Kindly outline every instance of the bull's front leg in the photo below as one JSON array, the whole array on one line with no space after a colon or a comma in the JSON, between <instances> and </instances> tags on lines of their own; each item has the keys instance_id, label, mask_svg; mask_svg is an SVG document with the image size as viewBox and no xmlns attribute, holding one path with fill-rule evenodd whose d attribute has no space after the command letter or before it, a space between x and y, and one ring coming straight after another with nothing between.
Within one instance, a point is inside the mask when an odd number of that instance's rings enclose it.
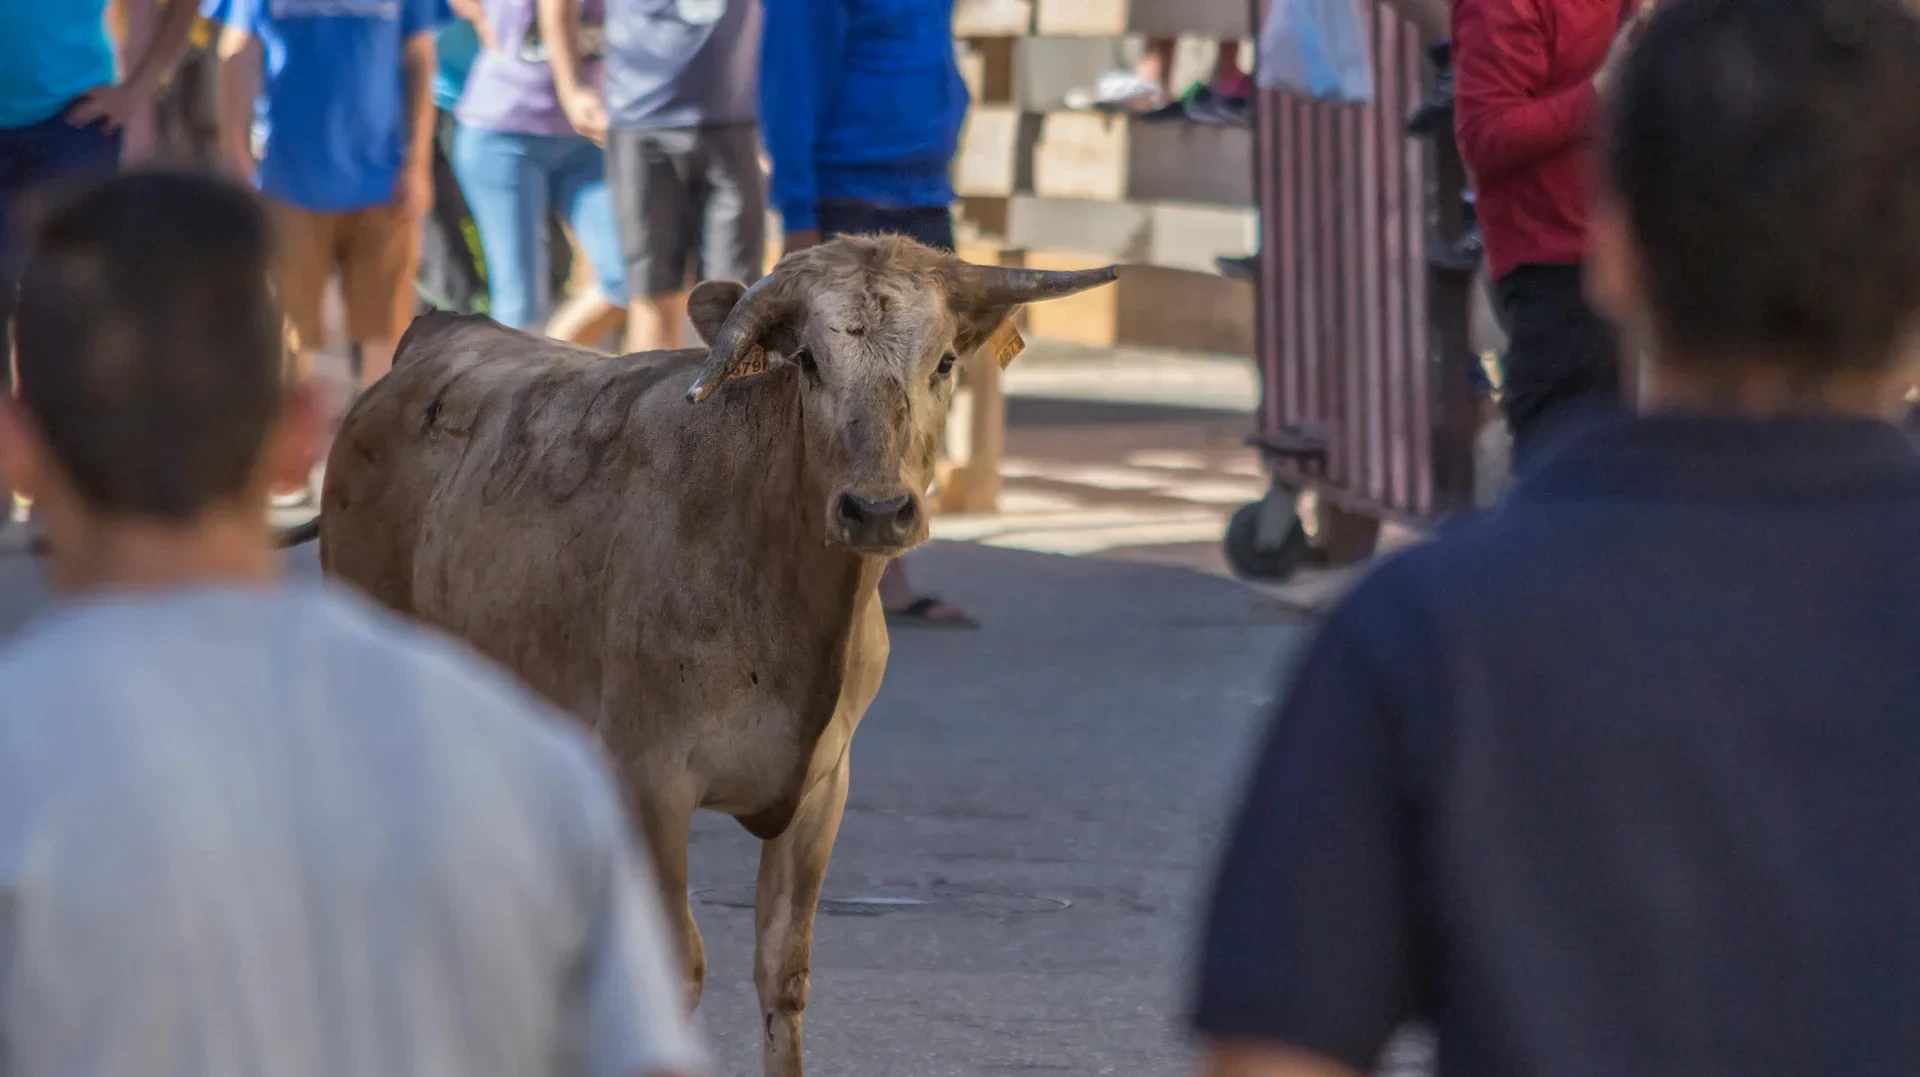
<instances>
[{"instance_id":1,"label":"bull's front leg","mask_svg":"<svg viewBox=\"0 0 1920 1077\"><path fill-rule=\"evenodd\" d=\"M793 823L783 835L763 844L756 896L756 947L755 980L763 1021L763 1057L765 1077L803 1077L802 1026L809 989L813 923L829 861L843 813L848 789L849 759L844 745L836 765L806 792Z\"/></svg>"},{"instance_id":2,"label":"bull's front leg","mask_svg":"<svg viewBox=\"0 0 1920 1077\"><path fill-rule=\"evenodd\" d=\"M635 798L635 811L654 860L665 915L678 938L687 1008L690 1013L698 1006L703 991L706 968L704 944L692 911L688 871L689 829L694 808L692 796L670 780L652 781L634 781L634 785L640 792Z\"/></svg>"}]
</instances>

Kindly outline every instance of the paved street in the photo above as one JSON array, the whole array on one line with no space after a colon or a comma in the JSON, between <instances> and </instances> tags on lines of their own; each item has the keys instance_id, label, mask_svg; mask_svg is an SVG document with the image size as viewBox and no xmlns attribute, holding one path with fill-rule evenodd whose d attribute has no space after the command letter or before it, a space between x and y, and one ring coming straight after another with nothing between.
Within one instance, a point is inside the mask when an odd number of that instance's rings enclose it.
<instances>
[{"instance_id":1,"label":"paved street","mask_svg":"<svg viewBox=\"0 0 1920 1077\"><path fill-rule=\"evenodd\" d=\"M1231 413L1022 395L1013 401L1006 518L941 520L944 541L912 559L916 581L981 615L983 632L896 631L892 668L854 748L853 790L817 933L807 1037L810 1071L825 1077L926 1077L1028 1073L1153 1075L1182 1072L1187 1057L1175 1029L1196 892L1249 736L1276 684L1276 670L1306 632L1280 602L1214 574L1223 513L1259 491L1258 475L1239 442L1248 420ZM751 888L758 846L730 820L704 816L695 827L694 873L711 966L709 996L699 1015L727 1075L758 1074L759 1028L751 984ZM0 631L11 631L41 595L32 562L17 555L0 558ZM294 557L297 571L314 571L311 547Z\"/></svg>"}]
</instances>

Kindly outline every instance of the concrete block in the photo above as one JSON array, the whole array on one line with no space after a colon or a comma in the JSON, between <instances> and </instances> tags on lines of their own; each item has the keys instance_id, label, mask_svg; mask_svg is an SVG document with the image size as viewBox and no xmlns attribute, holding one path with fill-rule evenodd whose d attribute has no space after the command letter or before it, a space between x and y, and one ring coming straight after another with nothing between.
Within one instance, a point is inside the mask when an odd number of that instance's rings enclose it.
<instances>
[{"instance_id":1,"label":"concrete block","mask_svg":"<svg viewBox=\"0 0 1920 1077\"><path fill-rule=\"evenodd\" d=\"M1148 205L1072 199L1048 199L1031 196L1016 196L1008 200L1007 237L1010 246L1031 251L1070 252L1114 262L1145 262L1151 257L1152 211Z\"/></svg>"},{"instance_id":2,"label":"concrete block","mask_svg":"<svg viewBox=\"0 0 1920 1077\"><path fill-rule=\"evenodd\" d=\"M1249 37L1255 33L1251 6L1246 0L1036 0L1035 32L1044 35L1065 35L1095 37L1117 37L1129 33L1144 33L1156 36L1198 35L1234 39Z\"/></svg>"},{"instance_id":3,"label":"concrete block","mask_svg":"<svg viewBox=\"0 0 1920 1077\"><path fill-rule=\"evenodd\" d=\"M1012 105L979 105L971 109L962 132L960 148L953 167L953 182L956 193L965 196L1005 197L1026 186L1031 168L1029 155L1036 119L1026 116Z\"/></svg>"},{"instance_id":4,"label":"concrete block","mask_svg":"<svg viewBox=\"0 0 1920 1077\"><path fill-rule=\"evenodd\" d=\"M1101 75L1111 70L1132 65L1122 42L1105 38L1083 37L1025 37L1016 42L1013 61L1013 85L1018 102L1027 112L1042 113L1062 108L1070 91L1093 89Z\"/></svg>"},{"instance_id":5,"label":"concrete block","mask_svg":"<svg viewBox=\"0 0 1920 1077\"><path fill-rule=\"evenodd\" d=\"M1217 273L1214 259L1220 256L1240 257L1254 252L1259 246L1258 213L1253 210L1180 203L1156 203L1149 206L1150 225L1147 262L1155 266L1190 270L1205 273Z\"/></svg>"},{"instance_id":6,"label":"concrete block","mask_svg":"<svg viewBox=\"0 0 1920 1077\"><path fill-rule=\"evenodd\" d=\"M1254 177L1254 131L1244 127L1182 123L1146 123L1135 120L1130 125L1128 156L1124 165L1127 174L1126 197L1133 199L1190 201L1240 207L1252 206L1256 200Z\"/></svg>"},{"instance_id":7,"label":"concrete block","mask_svg":"<svg viewBox=\"0 0 1920 1077\"><path fill-rule=\"evenodd\" d=\"M954 35L959 38L982 37L1017 37L1030 32L1033 20L1033 5L1031 0L956 0L954 8Z\"/></svg>"},{"instance_id":8,"label":"concrete block","mask_svg":"<svg viewBox=\"0 0 1920 1077\"><path fill-rule=\"evenodd\" d=\"M1033 193L1044 197L1110 200L1169 200L1248 206L1254 203L1253 132L1243 127L1181 123L1152 123L1106 113L1063 111L1047 113L1039 126L1033 149Z\"/></svg>"},{"instance_id":9,"label":"concrete block","mask_svg":"<svg viewBox=\"0 0 1920 1077\"><path fill-rule=\"evenodd\" d=\"M1033 338L1098 347L1152 347L1251 356L1254 348L1254 309L1252 289L1244 283L1209 274L1152 266L1128 265L1115 285L1027 307L1027 331ZM1023 263L1030 268L1075 270L1107 264L1105 259L1076 253L1027 251Z\"/></svg>"},{"instance_id":10,"label":"concrete block","mask_svg":"<svg viewBox=\"0 0 1920 1077\"><path fill-rule=\"evenodd\" d=\"M1126 197L1130 140L1128 119L1104 113L1059 111L1044 116L1033 150L1034 168L1034 194L1050 198L1121 200Z\"/></svg>"}]
</instances>

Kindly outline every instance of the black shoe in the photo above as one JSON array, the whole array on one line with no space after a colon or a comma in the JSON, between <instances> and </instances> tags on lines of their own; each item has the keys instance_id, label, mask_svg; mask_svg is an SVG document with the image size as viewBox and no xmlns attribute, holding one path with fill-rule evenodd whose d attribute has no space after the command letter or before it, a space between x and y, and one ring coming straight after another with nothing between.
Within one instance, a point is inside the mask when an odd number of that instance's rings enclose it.
<instances>
[{"instance_id":1,"label":"black shoe","mask_svg":"<svg viewBox=\"0 0 1920 1077\"><path fill-rule=\"evenodd\" d=\"M1452 127L1454 109L1455 85L1453 72L1450 68L1442 71L1434 87L1423 99L1420 105L1407 121L1405 128L1408 134L1415 137L1430 137Z\"/></svg>"},{"instance_id":2,"label":"black shoe","mask_svg":"<svg viewBox=\"0 0 1920 1077\"><path fill-rule=\"evenodd\" d=\"M1187 116L1192 122L1225 126L1251 126L1254 114L1253 102L1249 98L1224 96L1209 91L1184 104Z\"/></svg>"},{"instance_id":3,"label":"black shoe","mask_svg":"<svg viewBox=\"0 0 1920 1077\"><path fill-rule=\"evenodd\" d=\"M1255 254L1246 256L1217 256L1214 261L1220 274L1228 278L1250 282L1257 281L1259 269L1259 255Z\"/></svg>"},{"instance_id":4,"label":"black shoe","mask_svg":"<svg viewBox=\"0 0 1920 1077\"><path fill-rule=\"evenodd\" d=\"M1463 274L1471 274L1477 271L1484 257L1484 238L1476 227L1449 241L1436 239L1427 246L1427 260L1429 265L1435 269Z\"/></svg>"},{"instance_id":5,"label":"black shoe","mask_svg":"<svg viewBox=\"0 0 1920 1077\"><path fill-rule=\"evenodd\" d=\"M1147 123L1180 123L1189 122L1185 100L1176 100L1140 114L1139 119Z\"/></svg>"}]
</instances>

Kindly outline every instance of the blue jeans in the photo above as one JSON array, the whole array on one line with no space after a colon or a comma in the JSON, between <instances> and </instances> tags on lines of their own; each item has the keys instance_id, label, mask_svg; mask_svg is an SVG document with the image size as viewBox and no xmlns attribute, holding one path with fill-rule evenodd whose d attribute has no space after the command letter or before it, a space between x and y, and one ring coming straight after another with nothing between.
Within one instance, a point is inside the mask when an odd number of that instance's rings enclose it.
<instances>
[{"instance_id":1,"label":"blue jeans","mask_svg":"<svg viewBox=\"0 0 1920 1077\"><path fill-rule=\"evenodd\" d=\"M478 230L486 262L491 317L510 327L538 330L550 315L551 297L547 219L550 205L561 210L570 222L578 244L592 265L601 292L613 305L626 305L623 258L606 180L603 150L579 135L534 135L481 129L462 124L454 137L452 165Z\"/></svg>"},{"instance_id":2,"label":"blue jeans","mask_svg":"<svg viewBox=\"0 0 1920 1077\"><path fill-rule=\"evenodd\" d=\"M21 247L25 237L14 235L12 222L23 197L32 194L58 194L56 185L66 181L83 181L109 174L117 169L121 143L121 132L107 130L98 124L80 127L68 123L62 114L24 127L0 128L0 388L10 385L11 368L8 325L11 317Z\"/></svg>"}]
</instances>

